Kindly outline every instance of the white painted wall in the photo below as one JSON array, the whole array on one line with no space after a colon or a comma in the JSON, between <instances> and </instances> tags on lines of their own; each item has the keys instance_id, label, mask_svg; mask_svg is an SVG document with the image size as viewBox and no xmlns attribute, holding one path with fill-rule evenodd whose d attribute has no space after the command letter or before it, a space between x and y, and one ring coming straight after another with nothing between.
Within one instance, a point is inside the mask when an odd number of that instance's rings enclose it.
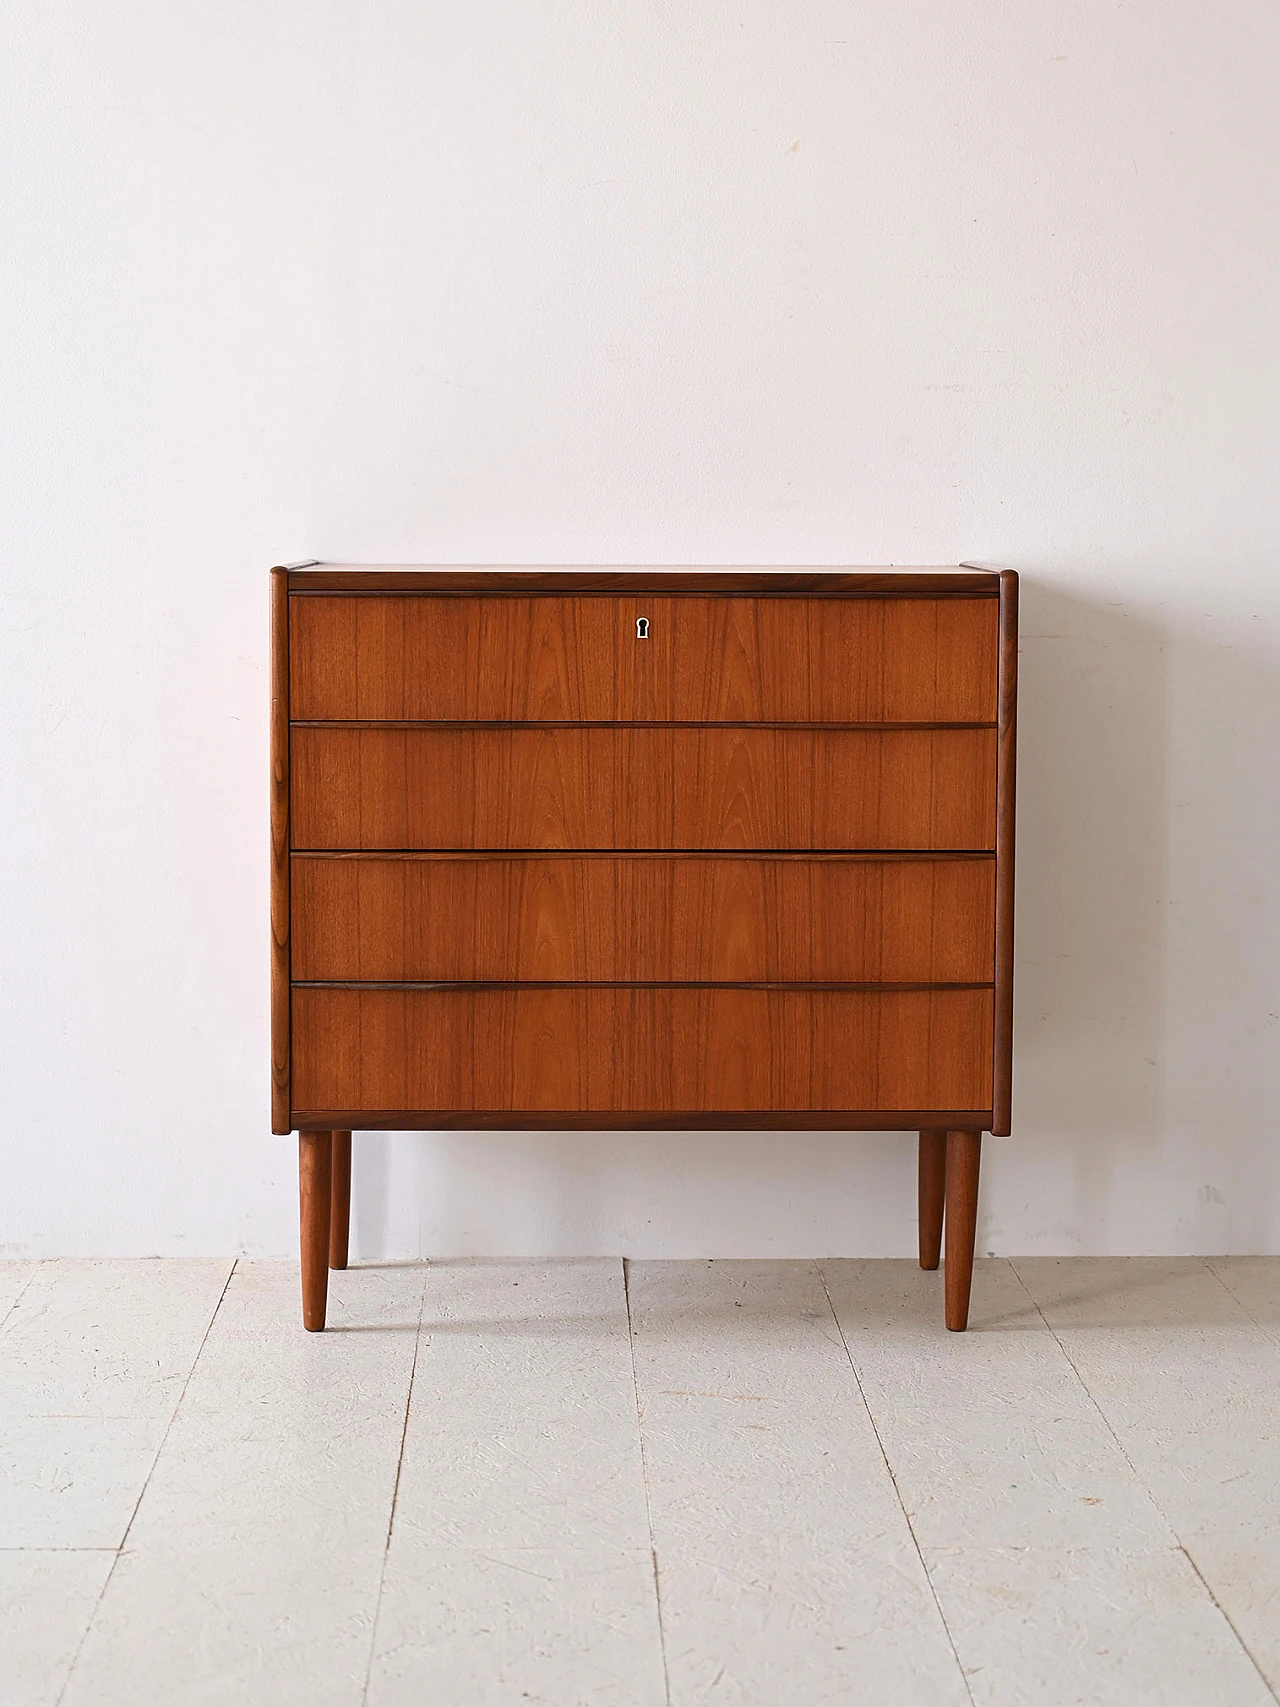
<instances>
[{"instance_id":1,"label":"white painted wall","mask_svg":"<svg viewBox=\"0 0 1280 1707\"><path fill-rule=\"evenodd\" d=\"M1280 391L1280 11L1268 0L880 0L716 0L334 1L22 0L0 11L0 540L4 637L0 855L3 1135L0 1241L10 1253L282 1252L294 1244L293 1144L267 1133L266 572L279 559L756 564L999 561L1024 571L1016 1138L988 1148L980 1247L1002 1252L1280 1250L1277 723ZM358 1137L356 1227L360 1252L898 1253L911 1249L915 1159L909 1142L886 1135L481 1135Z\"/></svg>"}]
</instances>

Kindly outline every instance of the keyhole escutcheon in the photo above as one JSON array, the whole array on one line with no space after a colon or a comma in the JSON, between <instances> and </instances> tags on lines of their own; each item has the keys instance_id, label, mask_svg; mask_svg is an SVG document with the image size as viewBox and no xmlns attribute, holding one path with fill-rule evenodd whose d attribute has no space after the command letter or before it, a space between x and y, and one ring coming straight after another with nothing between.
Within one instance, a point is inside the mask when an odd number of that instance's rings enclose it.
<instances>
[{"instance_id":1,"label":"keyhole escutcheon","mask_svg":"<svg viewBox=\"0 0 1280 1707\"><path fill-rule=\"evenodd\" d=\"M640 617L636 619L636 634L638 639L647 639L649 636L649 619L646 617Z\"/></svg>"}]
</instances>

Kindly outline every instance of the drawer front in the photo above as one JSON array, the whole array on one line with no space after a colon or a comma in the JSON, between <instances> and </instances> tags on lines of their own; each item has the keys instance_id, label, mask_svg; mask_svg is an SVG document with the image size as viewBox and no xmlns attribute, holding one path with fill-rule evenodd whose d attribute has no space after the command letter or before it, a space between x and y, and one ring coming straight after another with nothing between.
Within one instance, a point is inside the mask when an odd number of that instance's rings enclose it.
<instances>
[{"instance_id":1,"label":"drawer front","mask_svg":"<svg viewBox=\"0 0 1280 1707\"><path fill-rule=\"evenodd\" d=\"M988 990L874 993L716 989L519 989L464 991L358 990L302 987L293 991L293 1107L297 1114L345 1111L674 1111L990 1109L992 1063L992 993Z\"/></svg>"},{"instance_id":2,"label":"drawer front","mask_svg":"<svg viewBox=\"0 0 1280 1707\"><path fill-rule=\"evenodd\" d=\"M686 721L983 722L995 720L998 610L995 598L779 598L598 596L294 596L290 601L291 717L302 719L513 721ZM648 638L637 639L637 620L648 621Z\"/></svg>"},{"instance_id":3,"label":"drawer front","mask_svg":"<svg viewBox=\"0 0 1280 1707\"><path fill-rule=\"evenodd\" d=\"M994 862L989 859L747 859L728 857L294 857L292 869L292 976L302 980L938 983L990 982L993 976Z\"/></svg>"},{"instance_id":4,"label":"drawer front","mask_svg":"<svg viewBox=\"0 0 1280 1707\"><path fill-rule=\"evenodd\" d=\"M292 844L300 849L606 848L991 850L994 846L996 733L991 729L889 731L669 728L404 729L299 727L291 735Z\"/></svg>"}]
</instances>

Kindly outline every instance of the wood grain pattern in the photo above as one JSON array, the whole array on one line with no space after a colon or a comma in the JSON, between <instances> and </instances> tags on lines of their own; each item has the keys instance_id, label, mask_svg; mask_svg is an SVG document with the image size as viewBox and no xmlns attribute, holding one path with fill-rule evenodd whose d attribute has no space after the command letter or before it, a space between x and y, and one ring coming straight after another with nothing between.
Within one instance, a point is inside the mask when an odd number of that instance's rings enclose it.
<instances>
[{"instance_id":1,"label":"wood grain pattern","mask_svg":"<svg viewBox=\"0 0 1280 1707\"><path fill-rule=\"evenodd\" d=\"M999 703L997 762L997 811L996 834L997 856L995 934L996 993L994 1029L993 1135L1008 1136L1011 1131L1014 949L1014 892L1018 640L1018 576L1012 571L1000 572Z\"/></svg>"},{"instance_id":2,"label":"wood grain pattern","mask_svg":"<svg viewBox=\"0 0 1280 1707\"><path fill-rule=\"evenodd\" d=\"M920 1268L935 1271L939 1267L945 1203L946 1157L947 1132L945 1128L924 1128L919 1131L918 1154L918 1247Z\"/></svg>"},{"instance_id":3,"label":"wood grain pattern","mask_svg":"<svg viewBox=\"0 0 1280 1707\"><path fill-rule=\"evenodd\" d=\"M996 714L998 608L991 598L858 599L696 598L635 594L616 597L304 597L291 600L292 717L299 719L516 721L857 722L993 722ZM637 618L648 618L648 639L637 640Z\"/></svg>"},{"instance_id":4,"label":"wood grain pattern","mask_svg":"<svg viewBox=\"0 0 1280 1707\"><path fill-rule=\"evenodd\" d=\"M481 593L495 595L567 592L575 595L644 592L678 596L727 595L827 597L996 596L994 572L974 566L820 568L640 567L624 569L592 567L512 567L316 564L293 566L289 576L290 591L305 594L336 592L363 595L381 592Z\"/></svg>"},{"instance_id":5,"label":"wood grain pattern","mask_svg":"<svg viewBox=\"0 0 1280 1707\"><path fill-rule=\"evenodd\" d=\"M288 713L289 687L289 644L288 577L286 569L276 568L270 574L270 917L271 939L270 982L271 1120L273 1134L290 1132L290 892L289 759L290 737Z\"/></svg>"},{"instance_id":6,"label":"wood grain pattern","mask_svg":"<svg viewBox=\"0 0 1280 1707\"><path fill-rule=\"evenodd\" d=\"M294 1092L298 1108L490 1110L665 1110L986 1108L990 1106L992 996L989 990L884 993L742 990L719 988L424 990L304 988L294 990Z\"/></svg>"},{"instance_id":7,"label":"wood grain pattern","mask_svg":"<svg viewBox=\"0 0 1280 1707\"><path fill-rule=\"evenodd\" d=\"M299 1131L299 1174L300 1254L304 1327L309 1331L321 1331L325 1327L327 1304L329 1240L331 1208L332 1131Z\"/></svg>"},{"instance_id":8,"label":"wood grain pattern","mask_svg":"<svg viewBox=\"0 0 1280 1707\"><path fill-rule=\"evenodd\" d=\"M294 975L298 980L455 980L930 983L990 982L993 975L994 862L990 859L813 859L563 856L466 858L368 855L357 857L295 856L292 883Z\"/></svg>"},{"instance_id":9,"label":"wood grain pattern","mask_svg":"<svg viewBox=\"0 0 1280 1707\"><path fill-rule=\"evenodd\" d=\"M947 1329L964 1332L968 1322L975 1243L981 1145L981 1132L950 1130L946 1134L945 1273L945 1317Z\"/></svg>"},{"instance_id":10,"label":"wood grain pattern","mask_svg":"<svg viewBox=\"0 0 1280 1707\"><path fill-rule=\"evenodd\" d=\"M990 850L995 836L995 730L864 731L682 728L349 729L305 727L291 731L292 841L300 849L562 848L855 849Z\"/></svg>"}]
</instances>

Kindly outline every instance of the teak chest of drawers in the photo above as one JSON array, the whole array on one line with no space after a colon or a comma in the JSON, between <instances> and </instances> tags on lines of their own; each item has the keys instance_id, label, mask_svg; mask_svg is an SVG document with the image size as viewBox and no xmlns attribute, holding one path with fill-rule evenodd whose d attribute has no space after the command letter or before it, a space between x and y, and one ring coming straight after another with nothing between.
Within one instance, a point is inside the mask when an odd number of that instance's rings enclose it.
<instances>
[{"instance_id":1,"label":"teak chest of drawers","mask_svg":"<svg viewBox=\"0 0 1280 1707\"><path fill-rule=\"evenodd\" d=\"M313 565L272 570L272 1130L299 1131L304 1324L323 1328L328 1268L346 1266L352 1128L897 1128L919 1132L920 1262L937 1268L945 1213L947 1326L967 1324L981 1133L1010 1131L1017 576L981 569L801 571L435 569Z\"/></svg>"}]
</instances>

